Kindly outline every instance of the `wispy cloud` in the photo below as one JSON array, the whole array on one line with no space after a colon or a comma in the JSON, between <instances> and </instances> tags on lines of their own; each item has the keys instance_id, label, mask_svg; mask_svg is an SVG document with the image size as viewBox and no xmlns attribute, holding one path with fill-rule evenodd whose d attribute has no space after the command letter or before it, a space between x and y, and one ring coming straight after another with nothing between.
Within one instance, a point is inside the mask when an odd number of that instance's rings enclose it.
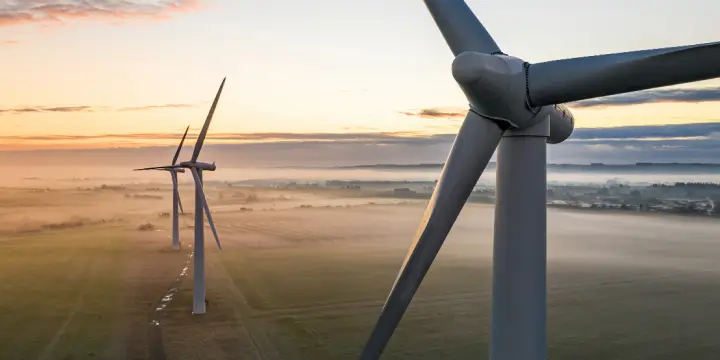
<instances>
[{"instance_id":1,"label":"wispy cloud","mask_svg":"<svg viewBox=\"0 0 720 360\"><path fill-rule=\"evenodd\" d=\"M378 129L374 127L360 126L345 126L347 127L342 127L343 130L349 131L368 132L378 131Z\"/></svg>"},{"instance_id":2,"label":"wispy cloud","mask_svg":"<svg viewBox=\"0 0 720 360\"><path fill-rule=\"evenodd\" d=\"M32 107L24 107L10 108L0 109L0 114L5 113L13 113L17 114L30 113L55 112L90 112L94 109L90 106L73 106L51 107L34 106Z\"/></svg>"},{"instance_id":3,"label":"wispy cloud","mask_svg":"<svg viewBox=\"0 0 720 360\"><path fill-rule=\"evenodd\" d=\"M115 111L142 111L162 109L188 108L198 106L195 104L162 104L158 105L131 106L123 107L93 106L84 105L80 106L58 106L54 107L38 106L28 106L8 108L0 108L0 114L25 114L30 113L77 112Z\"/></svg>"},{"instance_id":4,"label":"wispy cloud","mask_svg":"<svg viewBox=\"0 0 720 360\"><path fill-rule=\"evenodd\" d=\"M119 111L135 111L152 110L156 109L179 108L188 108L197 106L192 104L163 104L161 105L157 105L135 106L118 108Z\"/></svg>"},{"instance_id":5,"label":"wispy cloud","mask_svg":"<svg viewBox=\"0 0 720 360\"><path fill-rule=\"evenodd\" d=\"M33 23L62 24L69 20L111 20L115 22L132 19L146 19L155 20L168 18L173 13L196 10L199 0L20 0L10 1L0 1L0 27L16 26Z\"/></svg>"},{"instance_id":6,"label":"wispy cloud","mask_svg":"<svg viewBox=\"0 0 720 360\"><path fill-rule=\"evenodd\" d=\"M662 89L641 91L598 98L579 101L567 105L576 108L620 106L651 103L680 102L688 103L709 102L720 101L720 87L714 87L712 88L686 89Z\"/></svg>"},{"instance_id":7,"label":"wispy cloud","mask_svg":"<svg viewBox=\"0 0 720 360\"><path fill-rule=\"evenodd\" d=\"M670 125L644 126L630 126L606 128L590 128L576 129L573 134L570 140L575 141L617 139L667 139L688 138L709 137L716 133L720 133L720 122L712 123L676 124Z\"/></svg>"},{"instance_id":8,"label":"wispy cloud","mask_svg":"<svg viewBox=\"0 0 720 360\"><path fill-rule=\"evenodd\" d=\"M464 118L467 112L466 110L453 109L433 108L427 108L414 111L403 111L399 113L409 116L434 119L439 118Z\"/></svg>"},{"instance_id":9,"label":"wispy cloud","mask_svg":"<svg viewBox=\"0 0 720 360\"><path fill-rule=\"evenodd\" d=\"M391 144L425 145L443 143L450 143L455 139L456 133L429 134L429 133L408 131L396 132L375 132L321 133L296 133L274 132L239 133L209 133L206 138L211 142L222 143L348 143L372 145ZM668 142L706 140L720 140L720 122L706 123L648 126L632 126L608 128L578 128L565 143L604 144L616 143L621 140L627 143L649 143L653 141ZM111 143L115 140L124 140L145 142L159 140L176 140L180 137L180 133L141 133L78 135L54 135L0 136L0 140L11 141L53 141L76 140L102 140ZM188 134L189 140L198 135L197 129L192 129Z\"/></svg>"},{"instance_id":10,"label":"wispy cloud","mask_svg":"<svg viewBox=\"0 0 720 360\"><path fill-rule=\"evenodd\" d=\"M454 134L435 134L431 135L412 132L379 132L357 133L279 133L268 132L264 133L233 133L207 134L207 140L212 141L238 143L246 142L283 143L326 143L330 142L337 143L391 144L404 143L410 143L420 140L425 144L432 142L445 142L454 138ZM42 141L54 142L63 141L101 140L110 143L117 140L126 140L144 142L152 141L175 140L179 139L180 134L164 133L134 133L130 134L67 135L40 135L18 136L0 136L0 140L9 141L29 141L33 142ZM197 132L188 132L189 140L197 136Z\"/></svg>"},{"instance_id":11,"label":"wispy cloud","mask_svg":"<svg viewBox=\"0 0 720 360\"><path fill-rule=\"evenodd\" d=\"M276 164L295 165L324 164L328 165L353 164L444 162L456 133L431 134L415 132L364 132L360 133L233 133L209 134L203 156L232 166L247 166L251 164ZM717 151L720 147L720 123L697 124L580 129L576 129L572 137L563 143L550 147L550 162L561 163L587 163L591 162L626 163L649 161L662 162L717 162ZM118 154L114 148L136 148L125 150L129 162L145 156L140 154L157 154L157 161L166 161L179 141L182 132L179 128L177 133L108 134L75 136L71 135L0 136L1 150L22 149L52 149L104 148L98 154ZM189 151L197 132L196 128L186 142Z\"/></svg>"}]
</instances>

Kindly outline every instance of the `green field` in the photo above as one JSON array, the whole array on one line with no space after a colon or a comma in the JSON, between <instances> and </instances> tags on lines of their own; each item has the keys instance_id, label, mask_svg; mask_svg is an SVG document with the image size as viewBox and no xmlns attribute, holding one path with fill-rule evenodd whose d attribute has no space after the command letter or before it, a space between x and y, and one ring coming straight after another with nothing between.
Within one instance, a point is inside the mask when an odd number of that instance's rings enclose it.
<instances>
[{"instance_id":1,"label":"green field","mask_svg":"<svg viewBox=\"0 0 720 360\"><path fill-rule=\"evenodd\" d=\"M606 268L552 269L549 307L549 355L554 359L642 359L713 358L720 347L716 340L720 315L714 309L720 305L720 279L698 277L694 275ZM253 320L258 326L272 328L273 342L284 358L311 359L355 359L374 322L402 258L365 254L360 259L352 253L312 251L274 249L258 251L240 251L223 253L221 258L228 272L253 308ZM468 359L487 354L489 319L490 273L488 267L445 257L432 269L387 350L386 359Z\"/></svg>"},{"instance_id":2,"label":"green field","mask_svg":"<svg viewBox=\"0 0 720 360\"><path fill-rule=\"evenodd\" d=\"M157 233L144 233L128 229L127 224L81 226L66 230L43 231L38 233L3 237L0 242L0 313L0 359L97 359L146 358L147 348L146 327L149 311L165 289L183 256L162 250L162 246L143 244L140 240L157 240ZM143 268L154 268L152 273L142 276Z\"/></svg>"},{"instance_id":3,"label":"green field","mask_svg":"<svg viewBox=\"0 0 720 360\"><path fill-rule=\"evenodd\" d=\"M84 229L67 231L60 233L44 233L7 239L0 244L1 259L0 264L0 293L4 294L0 299L0 335L0 359L76 359L94 357L107 358L118 350L111 347L116 338L121 315L121 297L123 264L127 251L122 232L108 233L107 229Z\"/></svg>"},{"instance_id":4,"label":"green field","mask_svg":"<svg viewBox=\"0 0 720 360\"><path fill-rule=\"evenodd\" d=\"M309 207L251 212L222 208L214 214L224 249L219 252L206 231L208 314L192 316L192 267L180 284L180 290L160 318L164 360L229 359L297 360L356 359L370 332L400 266L423 208L417 204L387 205L362 205ZM718 222L671 217L609 215L551 211L549 215L549 354L551 359L716 359L720 346L715 334L720 332L720 264L720 248L717 244ZM191 247L178 252L168 251L167 231L139 231L137 226L151 220L162 230L167 230L167 218L159 218L153 206L165 207L164 201L128 200L126 211L146 210L113 222L91 221L49 223L0 237L0 359L161 359L150 356L149 321L157 304L180 273ZM487 357L491 290L492 216L490 206L467 206L384 354L383 359L474 359ZM191 216L182 217L182 241L191 244ZM107 207L101 217L115 216Z\"/></svg>"},{"instance_id":5,"label":"green field","mask_svg":"<svg viewBox=\"0 0 720 360\"><path fill-rule=\"evenodd\" d=\"M209 282L208 296L214 305L203 320L195 320L194 329L185 325L182 311L178 310L168 325L166 347L175 349L177 358L219 359L229 355L223 348L239 352L246 358L285 359L356 359L367 338L405 254L404 241L388 242L384 238L361 244L361 240L386 228L379 220L391 212L416 211L407 207L373 207L376 215L357 209L334 215L323 209L288 212L278 221L262 221L249 217L243 221L255 223L251 232L237 230L226 238L226 245L222 253L211 248L208 254ZM699 248L669 252L676 240L660 239L652 252L629 243L623 249L629 254L645 254L614 261L559 259L551 260L549 267L549 356L554 359L714 359L720 348L715 336L720 330L720 313L713 310L720 305L720 268L711 260L719 251ZM464 249L460 236L477 230L468 225L440 254L388 347L383 359L457 359L484 358L488 352L491 276L489 259ZM188 351L190 334L216 332L220 329L233 333L220 342L205 341L207 352L197 351L194 357L183 357ZM257 247L257 236L269 239L286 238L284 245ZM652 226L653 218L639 218L607 231L612 232L623 226ZM337 225L332 216L361 219L356 227ZM191 301L189 279L184 294L175 306L187 308ZM330 233L339 231L356 241L326 241ZM688 240L688 247L704 243L705 233L696 231L695 241ZM305 230L323 241L296 241ZM326 232L319 229L312 219L329 219ZM635 241L643 247L650 237L642 234ZM608 241L606 246L617 246L616 241ZM292 226L278 228L278 223ZM402 232L407 225L399 225Z\"/></svg>"}]
</instances>

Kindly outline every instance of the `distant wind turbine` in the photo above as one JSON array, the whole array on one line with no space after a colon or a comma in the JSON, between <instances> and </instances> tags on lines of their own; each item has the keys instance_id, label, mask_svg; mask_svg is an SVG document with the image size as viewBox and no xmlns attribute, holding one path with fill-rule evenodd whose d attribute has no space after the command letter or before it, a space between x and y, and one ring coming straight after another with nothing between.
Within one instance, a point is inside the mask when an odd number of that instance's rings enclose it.
<instances>
[{"instance_id":1,"label":"distant wind turbine","mask_svg":"<svg viewBox=\"0 0 720 360\"><path fill-rule=\"evenodd\" d=\"M139 169L135 169L132 171L138 171L155 170L168 171L171 175L173 191L172 220L172 248L176 250L180 249L179 234L179 230L178 207L184 215L184 211L179 196L177 173L184 173L186 169L182 168L161 169L155 168L143 168ZM175 165L177 161L189 128L188 126L185 131L180 143L172 160L172 165Z\"/></svg>"},{"instance_id":2,"label":"distant wind turbine","mask_svg":"<svg viewBox=\"0 0 720 360\"><path fill-rule=\"evenodd\" d=\"M224 77L194 147L194 151L190 160L175 165L146 168L146 170L155 169L178 169L185 168L190 170L193 176L195 183L196 194L195 207L195 233L193 274L194 278L193 301L193 314L204 314L206 310L205 295L206 297L205 287L204 256L204 222L203 211L204 211L216 241L218 248L222 249L220 242L203 189L202 171L215 171L216 167L215 163L206 163L197 161L205 139L215 110L224 86L226 80Z\"/></svg>"}]
</instances>

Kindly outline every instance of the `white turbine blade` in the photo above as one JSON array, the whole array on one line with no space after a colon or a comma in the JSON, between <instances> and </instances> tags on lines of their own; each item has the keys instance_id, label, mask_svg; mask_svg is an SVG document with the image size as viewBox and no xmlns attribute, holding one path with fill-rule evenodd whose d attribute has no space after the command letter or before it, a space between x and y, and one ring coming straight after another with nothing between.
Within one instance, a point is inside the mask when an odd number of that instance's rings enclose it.
<instances>
[{"instance_id":1,"label":"white turbine blade","mask_svg":"<svg viewBox=\"0 0 720 360\"><path fill-rule=\"evenodd\" d=\"M464 0L425 0L426 5L451 50L455 56L466 51L472 51L481 53L492 54L500 53L502 52L489 33L473 13Z\"/></svg>"},{"instance_id":2,"label":"white turbine blade","mask_svg":"<svg viewBox=\"0 0 720 360\"><path fill-rule=\"evenodd\" d=\"M178 184L177 173L173 171L170 171L173 186L173 190L176 194L177 195L178 205L182 214L184 214L184 212L180 198L179 192L178 189Z\"/></svg>"},{"instance_id":3,"label":"white turbine blade","mask_svg":"<svg viewBox=\"0 0 720 360\"><path fill-rule=\"evenodd\" d=\"M182 149L183 144L187 134L190 126L187 126L183 136L174 156L171 164L174 165L176 164L177 160Z\"/></svg>"},{"instance_id":4,"label":"white turbine blade","mask_svg":"<svg viewBox=\"0 0 720 360\"><path fill-rule=\"evenodd\" d=\"M196 185L200 192L200 199L210 226L216 241L218 248L222 249L220 242L209 207L207 203L203 188L202 182L201 182L196 168L190 167L191 171L193 175Z\"/></svg>"},{"instance_id":5,"label":"white turbine blade","mask_svg":"<svg viewBox=\"0 0 720 360\"><path fill-rule=\"evenodd\" d=\"M205 122L203 126L196 142L191 160L193 162L197 161L199 154L204 142L211 121L224 86L226 78L224 78L215 97L208 114Z\"/></svg>"},{"instance_id":6,"label":"white turbine blade","mask_svg":"<svg viewBox=\"0 0 720 360\"><path fill-rule=\"evenodd\" d=\"M540 106L564 103L592 98L710 79L720 77L720 42L594 56L551 61L529 65L527 70L529 101L532 106Z\"/></svg>"},{"instance_id":7,"label":"white turbine blade","mask_svg":"<svg viewBox=\"0 0 720 360\"><path fill-rule=\"evenodd\" d=\"M155 170L166 170L174 168L171 166L158 166L156 167L151 167L145 168L133 169L133 171L138 171Z\"/></svg>"},{"instance_id":8,"label":"white turbine blade","mask_svg":"<svg viewBox=\"0 0 720 360\"><path fill-rule=\"evenodd\" d=\"M377 322L360 358L362 360L375 360L379 358L440 249L500 141L503 131L497 124L472 112L468 112L465 120L456 138L417 232L413 243Z\"/></svg>"}]
</instances>

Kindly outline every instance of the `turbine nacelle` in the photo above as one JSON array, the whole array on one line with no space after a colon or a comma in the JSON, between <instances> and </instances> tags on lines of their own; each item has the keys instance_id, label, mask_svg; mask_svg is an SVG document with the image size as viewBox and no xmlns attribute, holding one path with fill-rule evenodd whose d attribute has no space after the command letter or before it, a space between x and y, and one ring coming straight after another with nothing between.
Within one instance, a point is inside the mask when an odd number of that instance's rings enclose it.
<instances>
[{"instance_id":1,"label":"turbine nacelle","mask_svg":"<svg viewBox=\"0 0 720 360\"><path fill-rule=\"evenodd\" d=\"M453 76L465 94L470 104L472 111L483 117L500 124L503 128L520 130L527 129L548 119L550 124L550 135L547 142L553 144L562 142L570 136L574 127L574 120L568 109L561 105L538 107L530 107L528 100L528 92L526 71L527 63L520 59L505 55L492 55L469 51L465 51L455 57L452 66L452 72Z\"/></svg>"},{"instance_id":2,"label":"turbine nacelle","mask_svg":"<svg viewBox=\"0 0 720 360\"><path fill-rule=\"evenodd\" d=\"M199 170L208 171L215 171L216 167L215 163L193 162L195 161L188 161L184 162L181 162L179 165L186 168L194 168Z\"/></svg>"},{"instance_id":3,"label":"turbine nacelle","mask_svg":"<svg viewBox=\"0 0 720 360\"><path fill-rule=\"evenodd\" d=\"M467 97L473 111L482 116L500 123L506 127L521 129L527 128L540 122L542 119L537 116L541 109L539 108L531 109L526 102L526 82L524 70L524 62L519 59L507 56L491 55L467 51L456 56L452 64L452 74L455 79Z\"/></svg>"}]
</instances>

